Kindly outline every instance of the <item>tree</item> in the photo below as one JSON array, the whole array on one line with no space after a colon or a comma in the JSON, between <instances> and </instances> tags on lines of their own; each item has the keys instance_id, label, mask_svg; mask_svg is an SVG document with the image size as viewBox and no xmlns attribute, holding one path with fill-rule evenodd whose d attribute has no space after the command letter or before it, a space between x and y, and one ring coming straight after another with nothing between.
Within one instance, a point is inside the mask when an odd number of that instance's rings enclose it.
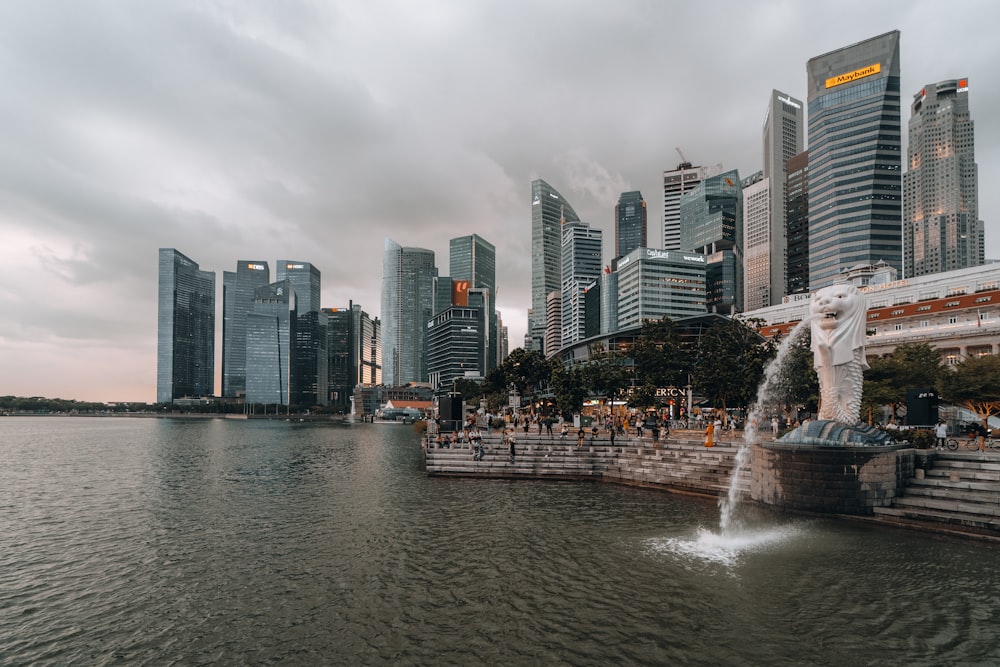
<instances>
[{"instance_id":1,"label":"tree","mask_svg":"<svg viewBox=\"0 0 1000 667\"><path fill-rule=\"evenodd\" d=\"M811 348L811 334L807 325L794 342L790 342L782 367L778 371L772 385L772 401L775 408L779 407L786 415L790 415L794 409L800 408L812 413L818 412L819 392L818 376L814 368L814 355ZM775 343L780 345L780 339L775 339Z\"/></svg>"},{"instance_id":2,"label":"tree","mask_svg":"<svg viewBox=\"0 0 1000 667\"><path fill-rule=\"evenodd\" d=\"M960 406L974 413L985 425L989 417L1000 413L1000 356L994 355L966 358L950 369L945 368L940 374L938 386L941 397L945 400Z\"/></svg>"},{"instance_id":3,"label":"tree","mask_svg":"<svg viewBox=\"0 0 1000 667\"><path fill-rule=\"evenodd\" d=\"M579 412L588 394L586 383L581 370L575 367L568 368L557 358L553 358L549 360L550 366L550 387L554 395L557 409L564 414Z\"/></svg>"},{"instance_id":4,"label":"tree","mask_svg":"<svg viewBox=\"0 0 1000 667\"><path fill-rule=\"evenodd\" d=\"M512 385L521 396L534 397L549 385L550 378L550 368L547 361L541 352L533 351L527 351L522 348L518 348L509 354L502 364L503 376L508 387Z\"/></svg>"},{"instance_id":5,"label":"tree","mask_svg":"<svg viewBox=\"0 0 1000 667\"><path fill-rule=\"evenodd\" d=\"M905 403L907 390L936 387L943 368L939 352L927 343L908 343L897 346L891 355L884 357L873 357L868 359L869 369L865 374L862 404L869 412L869 422L875 409L884 405L890 406L894 418L898 408Z\"/></svg>"},{"instance_id":6,"label":"tree","mask_svg":"<svg viewBox=\"0 0 1000 667\"><path fill-rule=\"evenodd\" d=\"M696 347L692 381L697 390L716 407L721 407L725 415L729 407L747 407L756 397L757 389L762 379L765 363L774 356L775 346L772 341L763 339L759 333L761 321L733 318L716 320L700 335Z\"/></svg>"},{"instance_id":7,"label":"tree","mask_svg":"<svg viewBox=\"0 0 1000 667\"><path fill-rule=\"evenodd\" d=\"M627 358L620 352L607 350L600 345L595 345L591 352L589 361L583 368L583 376L586 385L594 395L612 400L624 391L629 383L630 370L627 364Z\"/></svg>"},{"instance_id":8,"label":"tree","mask_svg":"<svg viewBox=\"0 0 1000 667\"><path fill-rule=\"evenodd\" d=\"M690 362L691 356L683 351L679 335L672 320L665 317L660 320L648 320L644 322L634 343L630 346L629 353L633 360L635 385L649 385L656 387L683 386L687 384L687 376L690 371Z\"/></svg>"}]
</instances>

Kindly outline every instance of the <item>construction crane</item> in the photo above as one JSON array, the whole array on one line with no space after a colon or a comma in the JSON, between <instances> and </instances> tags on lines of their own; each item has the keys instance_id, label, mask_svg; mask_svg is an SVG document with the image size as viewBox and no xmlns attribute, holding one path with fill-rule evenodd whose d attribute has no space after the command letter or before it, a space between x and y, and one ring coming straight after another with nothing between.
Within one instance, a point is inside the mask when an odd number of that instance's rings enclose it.
<instances>
[{"instance_id":1,"label":"construction crane","mask_svg":"<svg viewBox=\"0 0 1000 667\"><path fill-rule=\"evenodd\" d=\"M681 161L677 168L680 169L684 169L691 168L692 164L688 161L679 147L674 147L680 157Z\"/></svg>"}]
</instances>

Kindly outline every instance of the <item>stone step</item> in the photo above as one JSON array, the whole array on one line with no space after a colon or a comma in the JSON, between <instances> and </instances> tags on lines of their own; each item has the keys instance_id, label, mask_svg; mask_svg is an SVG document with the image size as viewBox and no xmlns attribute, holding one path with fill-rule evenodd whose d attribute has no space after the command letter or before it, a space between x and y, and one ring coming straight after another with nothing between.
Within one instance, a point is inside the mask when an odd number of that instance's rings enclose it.
<instances>
[{"instance_id":1,"label":"stone step","mask_svg":"<svg viewBox=\"0 0 1000 667\"><path fill-rule=\"evenodd\" d=\"M935 467L925 472L925 478L936 479L945 479L954 481L1000 482L1000 472L984 471L974 468L956 468L938 467L936 464Z\"/></svg>"},{"instance_id":2,"label":"stone step","mask_svg":"<svg viewBox=\"0 0 1000 667\"><path fill-rule=\"evenodd\" d=\"M968 529L973 529L995 534L1000 530L1000 519L978 514L968 514L953 510L943 511L926 508L914 507L901 507L894 504L892 507L873 507L874 514L880 517L899 520L903 523L913 523L917 524L932 523Z\"/></svg>"},{"instance_id":3,"label":"stone step","mask_svg":"<svg viewBox=\"0 0 1000 667\"><path fill-rule=\"evenodd\" d=\"M893 507L904 508L915 508L936 510L991 517L1000 517L1000 505L980 502L971 502L935 497L907 495L894 498Z\"/></svg>"},{"instance_id":4,"label":"stone step","mask_svg":"<svg viewBox=\"0 0 1000 667\"><path fill-rule=\"evenodd\" d=\"M961 488L961 483L957 483L953 486L933 486L912 484L907 486L904 498L931 498L968 503L978 503L1000 507L1000 489L992 490Z\"/></svg>"}]
</instances>

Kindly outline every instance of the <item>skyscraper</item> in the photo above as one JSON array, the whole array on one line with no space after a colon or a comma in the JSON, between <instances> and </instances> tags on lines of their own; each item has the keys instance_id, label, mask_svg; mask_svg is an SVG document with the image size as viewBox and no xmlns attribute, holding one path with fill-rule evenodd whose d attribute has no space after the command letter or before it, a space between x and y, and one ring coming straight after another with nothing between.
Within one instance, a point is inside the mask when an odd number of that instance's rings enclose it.
<instances>
[{"instance_id":1,"label":"skyscraper","mask_svg":"<svg viewBox=\"0 0 1000 667\"><path fill-rule=\"evenodd\" d=\"M978 168L975 162L974 143L974 126L969 110L967 78L930 83L914 96L909 123L908 170L903 176L904 192L904 274L907 278L984 264L983 222L978 219Z\"/></svg>"},{"instance_id":2,"label":"skyscraper","mask_svg":"<svg viewBox=\"0 0 1000 667\"><path fill-rule=\"evenodd\" d=\"M498 340L498 318L495 306L496 302L496 251L494 245L476 234L450 239L449 269L453 280L464 281L473 289L483 289L489 292L487 302L491 304L489 312L485 313L487 324L486 335L491 344L485 364L487 372L497 366L499 357Z\"/></svg>"},{"instance_id":3,"label":"skyscraper","mask_svg":"<svg viewBox=\"0 0 1000 667\"><path fill-rule=\"evenodd\" d=\"M718 164L711 167L692 166L690 162L679 163L677 169L663 172L663 221L660 238L661 248L669 250L681 250L680 229L680 201L683 194L693 189L706 178L717 175L722 172L722 165Z\"/></svg>"},{"instance_id":4,"label":"skyscraper","mask_svg":"<svg viewBox=\"0 0 1000 667\"><path fill-rule=\"evenodd\" d=\"M603 231L592 227L586 222L566 222L563 226L561 256L561 327L560 346L564 347L585 338L585 295L588 288L600 279L603 260ZM554 351L546 350L547 355Z\"/></svg>"},{"instance_id":5,"label":"skyscraper","mask_svg":"<svg viewBox=\"0 0 1000 667\"><path fill-rule=\"evenodd\" d=\"M434 282L437 272L434 263L434 253L427 249L401 246L387 237L384 245L381 306L383 383L389 386L400 386L412 382L427 382L427 326L433 315Z\"/></svg>"},{"instance_id":6,"label":"skyscraper","mask_svg":"<svg viewBox=\"0 0 1000 667\"><path fill-rule=\"evenodd\" d=\"M808 177L808 152L803 152L789 159L786 165L786 237L787 251L786 274L786 294L809 293Z\"/></svg>"},{"instance_id":7,"label":"skyscraper","mask_svg":"<svg viewBox=\"0 0 1000 667\"><path fill-rule=\"evenodd\" d=\"M246 373L246 404L289 405L291 393L291 379L297 322L296 311L296 294L288 280L282 280L256 288L252 305L246 319L246 345L248 362Z\"/></svg>"},{"instance_id":8,"label":"skyscraper","mask_svg":"<svg viewBox=\"0 0 1000 667\"><path fill-rule=\"evenodd\" d=\"M360 305L350 302L347 308L324 308L322 312L327 316L328 387L331 405L345 410L349 409L356 387L363 385L374 385L379 384L380 362L377 358L379 320L370 318Z\"/></svg>"},{"instance_id":9,"label":"skyscraper","mask_svg":"<svg viewBox=\"0 0 1000 667\"><path fill-rule=\"evenodd\" d=\"M808 77L809 191L809 237L810 289L815 290L831 284L841 272L858 264L870 265L882 260L901 271L902 265L901 129L900 98L899 31L893 31L853 45L810 59L807 66Z\"/></svg>"},{"instance_id":10,"label":"skyscraper","mask_svg":"<svg viewBox=\"0 0 1000 667\"><path fill-rule=\"evenodd\" d=\"M707 178L696 187L682 196L680 204L680 242L682 251L693 251L706 256L706 307L709 312L730 315L743 311L743 213L742 190L738 171L732 170L719 175ZM622 312L624 307L620 306L620 323L624 326Z\"/></svg>"},{"instance_id":11,"label":"skyscraper","mask_svg":"<svg viewBox=\"0 0 1000 667\"><path fill-rule=\"evenodd\" d=\"M327 387L326 318L320 311L321 273L312 263L290 260L277 260L277 281L286 280L295 294L295 309L298 320L294 332L290 392L291 404L300 406L325 405L327 400Z\"/></svg>"},{"instance_id":12,"label":"skyscraper","mask_svg":"<svg viewBox=\"0 0 1000 667\"><path fill-rule=\"evenodd\" d=\"M307 262L287 260L277 260L276 281L288 280L291 287L296 292L296 307L300 316L308 312L320 312L321 273L313 264Z\"/></svg>"},{"instance_id":13,"label":"skyscraper","mask_svg":"<svg viewBox=\"0 0 1000 667\"><path fill-rule=\"evenodd\" d=\"M744 257L744 309L749 310L770 306L772 293L783 293L784 275L780 284L772 283L771 269L783 264L784 253L778 258L773 255L772 244L775 240L771 227L771 198L773 194L770 187L770 180L760 171L743 180L743 211L745 248ZM781 233L782 241L785 233Z\"/></svg>"},{"instance_id":14,"label":"skyscraper","mask_svg":"<svg viewBox=\"0 0 1000 667\"><path fill-rule=\"evenodd\" d=\"M617 273L618 298L616 324L622 329L638 327L648 320L660 320L665 316L675 319L706 313L706 259L702 254L640 248L619 259Z\"/></svg>"},{"instance_id":15,"label":"skyscraper","mask_svg":"<svg viewBox=\"0 0 1000 667\"><path fill-rule=\"evenodd\" d=\"M235 272L224 271L223 276L223 338L222 361L222 396L232 398L244 396L246 388L246 367L247 363L246 348L246 318L252 307L256 288L270 283L269 267L266 262L258 260L239 260Z\"/></svg>"},{"instance_id":16,"label":"skyscraper","mask_svg":"<svg viewBox=\"0 0 1000 667\"><path fill-rule=\"evenodd\" d=\"M532 298L526 340L530 337L532 349L543 351L546 324L546 297L551 291L561 291L561 221L574 222L580 220L572 207L559 192L543 180L538 179L532 182L532 237L531 242L532 264Z\"/></svg>"},{"instance_id":17,"label":"skyscraper","mask_svg":"<svg viewBox=\"0 0 1000 667\"><path fill-rule=\"evenodd\" d=\"M763 179L767 182L768 206L766 241L770 250L766 254L766 273L768 302L762 306L779 304L784 295L787 280L786 197L786 164L789 159L803 151L804 122L802 102L780 91L772 90L770 101L763 128ZM748 262L751 255L750 222L745 219L746 255ZM755 289L756 296L761 298L764 290Z\"/></svg>"},{"instance_id":18,"label":"skyscraper","mask_svg":"<svg viewBox=\"0 0 1000 667\"><path fill-rule=\"evenodd\" d=\"M647 207L640 191L622 192L615 208L615 258L624 256L636 248L647 246Z\"/></svg>"},{"instance_id":19,"label":"skyscraper","mask_svg":"<svg viewBox=\"0 0 1000 667\"><path fill-rule=\"evenodd\" d=\"M544 353L546 358L550 358L556 355L561 347L562 331L562 295L561 291L554 291L547 294L546 305L546 327L544 339Z\"/></svg>"},{"instance_id":20,"label":"skyscraper","mask_svg":"<svg viewBox=\"0 0 1000 667\"><path fill-rule=\"evenodd\" d=\"M172 402L175 398L209 396L214 394L215 292L215 273L200 270L198 264L173 248L160 248L158 264L157 402Z\"/></svg>"},{"instance_id":21,"label":"skyscraper","mask_svg":"<svg viewBox=\"0 0 1000 667\"><path fill-rule=\"evenodd\" d=\"M496 251L494 245L476 234L451 239L449 244L450 256L449 268L452 279L468 281L473 288L488 288L493 296L496 292Z\"/></svg>"}]
</instances>

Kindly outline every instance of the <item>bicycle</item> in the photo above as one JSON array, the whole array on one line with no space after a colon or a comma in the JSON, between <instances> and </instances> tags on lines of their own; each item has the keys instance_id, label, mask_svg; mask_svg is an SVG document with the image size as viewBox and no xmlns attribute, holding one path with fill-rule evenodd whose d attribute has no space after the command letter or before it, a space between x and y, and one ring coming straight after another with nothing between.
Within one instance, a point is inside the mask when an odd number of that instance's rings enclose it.
<instances>
[{"instance_id":1,"label":"bicycle","mask_svg":"<svg viewBox=\"0 0 1000 667\"><path fill-rule=\"evenodd\" d=\"M945 443L947 448L952 451L959 449L960 444L964 445L967 449L974 450L979 450L978 436L970 438L948 438ZM1000 443L991 436L985 438L985 449L1000 449Z\"/></svg>"}]
</instances>

